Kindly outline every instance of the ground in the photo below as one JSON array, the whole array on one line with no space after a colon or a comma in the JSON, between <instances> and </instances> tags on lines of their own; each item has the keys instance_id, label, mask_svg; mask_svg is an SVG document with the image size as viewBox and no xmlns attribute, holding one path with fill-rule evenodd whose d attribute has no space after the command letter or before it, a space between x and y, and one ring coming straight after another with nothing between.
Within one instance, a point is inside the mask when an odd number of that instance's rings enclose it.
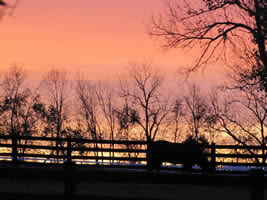
<instances>
[{"instance_id":1,"label":"ground","mask_svg":"<svg viewBox=\"0 0 267 200\"><path fill-rule=\"evenodd\" d=\"M159 184L125 183L106 183L100 182L92 183L82 182L77 185L76 191L78 195L86 196L90 196L107 197L107 199L110 197L126 198L147 199L157 199L170 200L174 199L185 200L193 200L198 199L209 200L231 200L231 199L235 200L240 199L245 200L249 200L249 189L245 187L238 187L216 186L181 184L177 185ZM63 182L54 182L52 183L48 181L34 181L17 181L13 180L13 182L5 183L1 182L0 187L0 192L23 194L23 193L32 194L54 194L63 195L64 191L64 187Z\"/></svg>"},{"instance_id":2,"label":"ground","mask_svg":"<svg viewBox=\"0 0 267 200\"><path fill-rule=\"evenodd\" d=\"M98 169L82 169L75 172L75 194L82 199L157 199L170 200L174 199L183 200L215 200L232 200L240 199L245 200L250 200L250 186L248 177L241 177L195 174L197 175L188 174L184 174L173 172L147 172L143 170ZM48 195L46 199L64 199L64 182L66 173L59 169L42 170L28 169L23 171L17 172L20 175L7 175L8 171L1 170L0 187L0 196L8 195L10 199L14 199L31 196L33 197L24 199L42 199L42 196ZM264 191L266 195L267 189L265 185ZM249 182L245 183L246 179ZM80 199L75 197L74 199Z\"/></svg>"}]
</instances>

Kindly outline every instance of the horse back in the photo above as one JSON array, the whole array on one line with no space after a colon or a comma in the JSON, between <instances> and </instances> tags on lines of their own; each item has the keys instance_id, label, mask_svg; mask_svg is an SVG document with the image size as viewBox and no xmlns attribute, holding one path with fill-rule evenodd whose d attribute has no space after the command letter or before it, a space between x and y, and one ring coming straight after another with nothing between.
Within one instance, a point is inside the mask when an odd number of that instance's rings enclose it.
<instances>
[{"instance_id":1,"label":"horse back","mask_svg":"<svg viewBox=\"0 0 267 200\"><path fill-rule=\"evenodd\" d=\"M152 160L157 163L168 162L175 164L190 164L188 165L198 164L202 166L202 167L206 167L204 165L208 164L208 161L204 154L202 149L201 149L200 145L191 144L173 143L165 141L157 141L152 144Z\"/></svg>"}]
</instances>

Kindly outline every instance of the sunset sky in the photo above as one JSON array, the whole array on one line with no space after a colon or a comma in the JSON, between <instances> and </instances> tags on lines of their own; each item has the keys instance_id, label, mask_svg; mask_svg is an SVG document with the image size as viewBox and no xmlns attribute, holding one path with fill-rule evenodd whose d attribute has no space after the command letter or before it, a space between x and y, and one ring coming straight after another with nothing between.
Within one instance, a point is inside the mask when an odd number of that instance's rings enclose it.
<instances>
[{"instance_id":1,"label":"sunset sky","mask_svg":"<svg viewBox=\"0 0 267 200\"><path fill-rule=\"evenodd\" d=\"M20 0L12 15L8 15L3 18L0 23L0 39L1 49L0 72L4 71L13 64L17 64L24 67L29 73L31 78L36 79L40 79L43 73L53 68L57 68L64 69L69 72L84 72L92 79L112 79L114 76L131 62L141 62L144 60L152 60L156 66L163 67L171 74L181 67L192 64L192 57L194 57L194 50L187 52L177 49L165 52L160 47L159 42L151 39L148 35L146 29L152 15L162 11L163 5L163 0Z\"/></svg>"}]
</instances>

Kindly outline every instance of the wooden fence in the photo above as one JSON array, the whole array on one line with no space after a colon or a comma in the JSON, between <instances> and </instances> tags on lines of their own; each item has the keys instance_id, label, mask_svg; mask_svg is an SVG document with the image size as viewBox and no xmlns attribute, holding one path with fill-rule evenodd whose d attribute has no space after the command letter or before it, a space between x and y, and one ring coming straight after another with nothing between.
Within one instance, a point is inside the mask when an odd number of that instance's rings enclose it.
<instances>
[{"instance_id":1,"label":"wooden fence","mask_svg":"<svg viewBox=\"0 0 267 200\"><path fill-rule=\"evenodd\" d=\"M36 163L55 163L74 162L77 164L84 164L114 166L123 167L146 167L147 160L146 155L146 142L142 141L117 141L101 140L99 141L86 139L64 138L34 137L19 137L3 136L0 136L0 159L4 162L12 162L15 164L21 163L22 161ZM227 169L227 166L266 168L266 147L254 146L218 145L213 144L204 147L207 151L206 155L208 156L210 161L219 169ZM178 169L175 166L165 165L169 169Z\"/></svg>"}]
</instances>

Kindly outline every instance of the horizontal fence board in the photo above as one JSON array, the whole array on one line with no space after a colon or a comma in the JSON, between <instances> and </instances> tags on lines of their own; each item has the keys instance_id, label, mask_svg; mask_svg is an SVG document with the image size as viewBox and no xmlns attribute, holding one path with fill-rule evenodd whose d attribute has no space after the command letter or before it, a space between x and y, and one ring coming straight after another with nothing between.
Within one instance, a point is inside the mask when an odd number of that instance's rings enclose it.
<instances>
[{"instance_id":1,"label":"horizontal fence board","mask_svg":"<svg viewBox=\"0 0 267 200\"><path fill-rule=\"evenodd\" d=\"M36 150L34 149L47 150L53 150L66 151L67 149L67 147L60 147L52 146L36 145L25 145L17 144L16 146L17 148L26 149L32 149ZM0 147L6 147L11 148L14 146L11 144L0 144Z\"/></svg>"},{"instance_id":2,"label":"horizontal fence board","mask_svg":"<svg viewBox=\"0 0 267 200\"><path fill-rule=\"evenodd\" d=\"M0 143L0 147L7 147L12 148L13 145L11 144L6 144Z\"/></svg>"},{"instance_id":3,"label":"horizontal fence board","mask_svg":"<svg viewBox=\"0 0 267 200\"><path fill-rule=\"evenodd\" d=\"M262 158L266 157L266 155L258 154L220 154L216 153L215 156L217 158L243 158L241 159L249 158L247 159L256 158Z\"/></svg>"},{"instance_id":4,"label":"horizontal fence board","mask_svg":"<svg viewBox=\"0 0 267 200\"><path fill-rule=\"evenodd\" d=\"M65 155L58 155L52 154L54 155L42 154L32 154L28 153L22 154L23 153L18 153L17 155L18 157L31 158L46 158L50 159L48 158L61 159L65 159L68 157Z\"/></svg>"},{"instance_id":5,"label":"horizontal fence board","mask_svg":"<svg viewBox=\"0 0 267 200\"><path fill-rule=\"evenodd\" d=\"M266 167L267 165L267 163L248 163L242 162L244 163L240 162L236 163L238 162L216 162L216 166L238 166L236 167L240 166L244 166L255 167Z\"/></svg>"},{"instance_id":6,"label":"horizontal fence board","mask_svg":"<svg viewBox=\"0 0 267 200\"><path fill-rule=\"evenodd\" d=\"M14 154L10 153L0 153L0 156L12 156Z\"/></svg>"},{"instance_id":7,"label":"horizontal fence board","mask_svg":"<svg viewBox=\"0 0 267 200\"><path fill-rule=\"evenodd\" d=\"M144 141L130 141L122 140L118 141L106 140L98 140L84 139L70 138L71 142L75 143L75 142L79 143L98 144L113 144L132 145L145 145L148 144ZM201 145L205 148L206 148L210 149L214 147L217 149L242 149L247 150L245 149L254 150L260 150L264 149L267 150L267 146L263 147L261 146L257 146L253 145L253 146L229 145L214 145L216 146L210 145ZM66 142L70 139L68 138L63 138L49 137L21 136L16 136L17 140L29 140L52 141L59 141ZM3 139L12 139L12 136L4 135L0 135L0 140Z\"/></svg>"},{"instance_id":8,"label":"horizontal fence board","mask_svg":"<svg viewBox=\"0 0 267 200\"><path fill-rule=\"evenodd\" d=\"M82 148L74 148L76 147L72 148L72 151L80 151L97 152L106 152L123 153L145 153L148 151L144 149L120 149L114 148L116 149L110 148L86 148L80 147Z\"/></svg>"},{"instance_id":9,"label":"horizontal fence board","mask_svg":"<svg viewBox=\"0 0 267 200\"><path fill-rule=\"evenodd\" d=\"M233 149L248 150L260 150L264 149L267 150L267 146L264 147L260 146L251 145L247 146L235 145L215 145L216 149ZM204 146L210 148L211 148L211 145L206 146L208 145Z\"/></svg>"},{"instance_id":10,"label":"horizontal fence board","mask_svg":"<svg viewBox=\"0 0 267 200\"><path fill-rule=\"evenodd\" d=\"M89 160L107 160L111 161L113 160L128 161L146 161L146 158L136 157L118 157L116 156L117 157L102 156L104 157L100 156L72 156L72 159L76 159Z\"/></svg>"},{"instance_id":11,"label":"horizontal fence board","mask_svg":"<svg viewBox=\"0 0 267 200\"><path fill-rule=\"evenodd\" d=\"M144 149L124 149L100 148L95 148L77 147L72 147L71 150L74 151L78 151L99 152L107 152L124 153L145 153L148 151ZM47 146L41 145L18 145L15 147L23 149L33 149L48 150L52 150L57 151L55 150L63 151L67 151L68 149L69 148L65 147ZM0 147L6 147L11 148L14 146L11 144L0 144Z\"/></svg>"},{"instance_id":12,"label":"horizontal fence board","mask_svg":"<svg viewBox=\"0 0 267 200\"><path fill-rule=\"evenodd\" d=\"M94 140L88 139L66 138L42 137L32 137L20 136L15 138L7 135L0 135L0 147L9 149L9 153L0 152L0 156L4 158L9 157L9 159L13 157L29 159L33 158L33 160L40 158L49 160L50 159L65 161L69 161L74 160L78 162L97 161L103 161L112 163L115 162L126 162L130 163L145 162L147 161L146 156L147 151L146 149L146 141L130 141ZM257 146L223 145L214 145L202 145L203 148L207 150L204 154L210 158L210 160L215 160L214 164L217 166L249 166L251 167L266 166L266 154L262 154L262 150L267 150L267 147ZM19 141L27 141L31 144L24 145L17 142ZM233 153L235 151L240 151L246 150L245 153ZM264 159L265 163L256 163L256 159L258 159L262 162ZM223 153L223 150L228 151L230 150L231 153ZM59 143L59 147L54 146L57 141ZM21 153L22 148L26 153ZM18 143L15 146L12 142ZM47 145L48 142L54 145ZM254 152L256 154L248 152L250 151ZM79 144L83 146L76 146ZM59 155L56 154L58 150ZM45 152L42 154L39 152ZM15 152L11 152L15 150Z\"/></svg>"},{"instance_id":13,"label":"horizontal fence board","mask_svg":"<svg viewBox=\"0 0 267 200\"><path fill-rule=\"evenodd\" d=\"M16 139L19 140L29 140L38 141L36 140L43 141L57 141L66 142L69 140L73 143L78 143L99 144L114 144L131 145L146 145L146 142L144 141L127 141L122 140L118 141L112 140L97 140L85 139L67 138L46 137L41 137L23 136L17 136ZM11 140L12 138L12 136L8 136L2 135L0 136L0 140L3 139L7 140L7 139Z\"/></svg>"},{"instance_id":14,"label":"horizontal fence board","mask_svg":"<svg viewBox=\"0 0 267 200\"><path fill-rule=\"evenodd\" d=\"M130 161L146 161L146 158L138 157L120 157L114 156L116 157L106 156L73 156L70 158L75 159L81 159L85 161L88 160L113 160ZM63 159L67 159L67 156L65 155L56 155L38 154L30 154L26 153L24 154L18 153L17 156L22 158L46 158ZM13 155L12 153L0 153L0 156L9 156L9 157Z\"/></svg>"},{"instance_id":15,"label":"horizontal fence board","mask_svg":"<svg viewBox=\"0 0 267 200\"><path fill-rule=\"evenodd\" d=\"M42 137L38 136L40 137L26 136L18 136L14 138L16 138L18 140L27 140L38 141L36 140L43 141L67 141L67 138L58 138L46 137ZM12 136L2 135L1 137L0 135L0 139L11 140L13 137Z\"/></svg>"}]
</instances>

